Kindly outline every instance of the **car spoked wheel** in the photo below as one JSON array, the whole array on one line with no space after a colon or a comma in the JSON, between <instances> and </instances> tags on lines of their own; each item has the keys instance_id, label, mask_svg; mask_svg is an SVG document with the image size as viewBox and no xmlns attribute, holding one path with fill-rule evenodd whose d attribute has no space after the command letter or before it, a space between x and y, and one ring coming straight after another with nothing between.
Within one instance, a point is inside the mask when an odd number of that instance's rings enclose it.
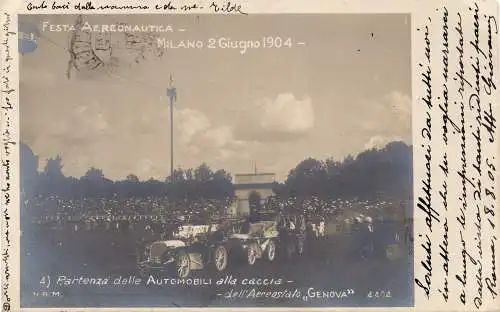
<instances>
[{"instance_id":1,"label":"car spoked wheel","mask_svg":"<svg viewBox=\"0 0 500 312\"><path fill-rule=\"evenodd\" d=\"M182 251L178 253L176 265L177 272L177 276L182 279L182 278L186 278L190 273L190 261L189 256L186 252Z\"/></svg>"},{"instance_id":2,"label":"car spoked wheel","mask_svg":"<svg viewBox=\"0 0 500 312\"><path fill-rule=\"evenodd\" d=\"M219 272L221 272L225 270L227 266L228 260L228 256L226 248L223 246L218 246L215 251L214 254L214 261L215 269Z\"/></svg>"},{"instance_id":3,"label":"car spoked wheel","mask_svg":"<svg viewBox=\"0 0 500 312\"><path fill-rule=\"evenodd\" d=\"M257 256L257 252L256 248L253 244L248 247L248 249L247 260L249 265L254 265L256 261Z\"/></svg>"},{"instance_id":4,"label":"car spoked wheel","mask_svg":"<svg viewBox=\"0 0 500 312\"><path fill-rule=\"evenodd\" d=\"M272 240L270 240L267 249L267 258L270 262L274 261L274 260L276 256L276 245L274 241Z\"/></svg>"}]
</instances>

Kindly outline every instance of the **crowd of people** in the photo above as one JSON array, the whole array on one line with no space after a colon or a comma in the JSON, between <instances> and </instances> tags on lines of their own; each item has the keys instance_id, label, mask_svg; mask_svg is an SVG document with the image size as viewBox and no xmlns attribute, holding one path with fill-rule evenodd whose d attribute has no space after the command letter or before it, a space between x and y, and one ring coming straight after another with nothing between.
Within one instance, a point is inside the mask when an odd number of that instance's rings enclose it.
<instances>
[{"instance_id":1,"label":"crowd of people","mask_svg":"<svg viewBox=\"0 0 500 312\"><path fill-rule=\"evenodd\" d=\"M38 196L24 201L23 210L31 224L62 230L67 229L72 231L91 230L123 231L138 230L153 232L157 236L163 234L168 226L176 226L180 224L201 224L216 223L227 217L231 206L234 202L234 198L212 199L180 200L172 201L165 197L147 197L141 198L131 197L127 198L115 196L109 199L93 198L68 199L55 196ZM403 219L397 215L403 213L408 202L373 200L360 200L324 199L314 196L306 198L299 198L292 196L283 199L276 196L266 199L259 208L270 211L297 212L304 214L309 222L318 225L322 221L341 218L347 223L354 224L353 229L359 222L360 218L368 218L381 224L382 220L391 219Z\"/></svg>"},{"instance_id":2,"label":"crowd of people","mask_svg":"<svg viewBox=\"0 0 500 312\"><path fill-rule=\"evenodd\" d=\"M24 211L35 224L62 224L74 221L90 222L102 220L108 222L120 221L157 220L185 219L194 222L218 218L225 214L232 201L230 198L218 199L178 200L172 201L164 197L154 197L150 196L141 198L135 197L114 197L110 199L100 198L67 199L55 196L38 196L24 201Z\"/></svg>"},{"instance_id":3,"label":"crowd of people","mask_svg":"<svg viewBox=\"0 0 500 312\"><path fill-rule=\"evenodd\" d=\"M143 198L123 198L101 199L93 198L67 199L54 196L40 196L23 201L23 215L21 227L25 243L23 248L29 253L35 246L45 242L54 251L63 256L70 254L74 257L80 257L88 263L94 262L96 266L105 263L134 263L136 257L147 244L153 241L166 238L177 231L181 225L218 224L225 216L233 202L233 198L216 199L180 200L173 203L166 198L147 197ZM299 212L304 215L308 223L308 228L318 237L326 238L332 229L331 223L341 224L347 230L340 237L351 245L356 256L363 259L373 255L387 245L387 236L394 240L394 233L400 233L403 240L404 231L400 222L388 226L386 221L391 213L389 207L401 207L401 202L330 199L326 200L315 197L300 199L293 197L282 199L272 196L260 207L266 210L276 210Z\"/></svg>"},{"instance_id":4,"label":"crowd of people","mask_svg":"<svg viewBox=\"0 0 500 312\"><path fill-rule=\"evenodd\" d=\"M228 214L230 206L234 203L235 198L211 199L206 198L192 199L171 200L165 197L156 197L150 196L141 198L135 197L91 198L69 199L53 196L38 196L31 199L25 199L23 207L24 212L33 221L40 224L57 222L61 223L78 220L118 220L161 219L165 220L178 219L187 222L193 222L213 220L218 220ZM389 216L387 212L390 207L400 208L402 213L407 202L397 202L373 200L362 200L322 199L315 196L299 199L293 196L284 199L274 196L266 199L259 209L285 212L290 211L299 212L309 216L328 217L342 211L348 211L357 214L369 214L380 217Z\"/></svg>"}]
</instances>

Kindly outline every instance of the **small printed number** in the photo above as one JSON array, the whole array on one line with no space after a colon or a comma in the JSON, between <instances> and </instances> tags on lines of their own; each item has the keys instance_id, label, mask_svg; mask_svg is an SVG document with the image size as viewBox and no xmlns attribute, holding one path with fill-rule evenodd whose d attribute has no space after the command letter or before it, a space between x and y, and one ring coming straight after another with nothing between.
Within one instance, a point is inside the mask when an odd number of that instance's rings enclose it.
<instances>
[{"instance_id":1,"label":"small printed number","mask_svg":"<svg viewBox=\"0 0 500 312\"><path fill-rule=\"evenodd\" d=\"M292 46L292 39L290 38L284 39L280 37L275 37L269 36L264 38L263 42L263 46L266 48L279 48L286 47L291 48Z\"/></svg>"},{"instance_id":2,"label":"small printed number","mask_svg":"<svg viewBox=\"0 0 500 312\"><path fill-rule=\"evenodd\" d=\"M381 290L383 291L369 291L367 295L368 298L372 298L376 299L383 298L391 298L392 296L390 291L385 291Z\"/></svg>"}]
</instances>

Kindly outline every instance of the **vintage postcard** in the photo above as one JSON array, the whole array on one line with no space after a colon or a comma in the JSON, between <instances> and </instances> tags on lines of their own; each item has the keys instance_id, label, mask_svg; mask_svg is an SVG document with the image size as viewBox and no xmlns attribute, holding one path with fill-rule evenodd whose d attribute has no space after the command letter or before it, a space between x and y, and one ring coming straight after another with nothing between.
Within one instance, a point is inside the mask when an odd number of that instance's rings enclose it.
<instances>
[{"instance_id":1,"label":"vintage postcard","mask_svg":"<svg viewBox=\"0 0 500 312\"><path fill-rule=\"evenodd\" d=\"M1 255L2 311L153 311L223 309L298 310L499 311L498 263L499 249L497 94L499 80L498 5L496 1L252 1L33 1L9 0L0 3L1 179Z\"/></svg>"}]
</instances>

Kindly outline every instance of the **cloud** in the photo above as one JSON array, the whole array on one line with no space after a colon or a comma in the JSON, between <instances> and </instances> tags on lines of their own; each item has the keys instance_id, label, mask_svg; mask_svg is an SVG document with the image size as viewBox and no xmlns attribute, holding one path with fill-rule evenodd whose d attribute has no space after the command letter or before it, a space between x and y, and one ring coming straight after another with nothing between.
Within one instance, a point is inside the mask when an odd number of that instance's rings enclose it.
<instances>
[{"instance_id":1,"label":"cloud","mask_svg":"<svg viewBox=\"0 0 500 312\"><path fill-rule=\"evenodd\" d=\"M135 173L142 179L147 179L153 176L161 178L168 174L170 154L170 117L167 110L158 110L155 105L143 104L139 114L123 108L118 115L115 108L107 102L75 100L49 113L38 107L32 114L24 115L25 121L31 125L23 134L24 138L43 160L61 154L63 161L63 170L65 174L78 177L84 174L86 170L92 166L103 169L107 177L114 179L124 178L128 173ZM227 160L238 156L241 143L234 139L233 130L229 125L213 123L204 112L190 108L174 109L174 128L175 160L176 164L186 167L199 165L201 155L208 160ZM45 165L41 160L40 167Z\"/></svg>"},{"instance_id":2,"label":"cloud","mask_svg":"<svg viewBox=\"0 0 500 312\"><path fill-rule=\"evenodd\" d=\"M227 125L214 125L206 114L201 111L187 108L188 109L181 109L176 111L175 129L176 135L180 137L182 143L186 145L190 151L197 153L200 149L213 148L223 148L235 142L232 128Z\"/></svg>"},{"instance_id":3,"label":"cloud","mask_svg":"<svg viewBox=\"0 0 500 312\"><path fill-rule=\"evenodd\" d=\"M221 148L226 146L234 141L233 133L231 128L227 126L221 126L208 130L205 134L205 138L209 140L214 146L214 147Z\"/></svg>"},{"instance_id":4,"label":"cloud","mask_svg":"<svg viewBox=\"0 0 500 312\"><path fill-rule=\"evenodd\" d=\"M393 91L384 98L389 104L391 109L394 114L405 120L411 120L411 116L412 102L410 96L397 91Z\"/></svg>"},{"instance_id":5,"label":"cloud","mask_svg":"<svg viewBox=\"0 0 500 312\"><path fill-rule=\"evenodd\" d=\"M184 143L188 144L192 141L193 137L201 132L206 131L211 127L210 121L206 115L202 112L197 110L186 108L187 109L176 110L175 113L178 116L175 116L176 120L179 125L179 131L180 138Z\"/></svg>"},{"instance_id":6,"label":"cloud","mask_svg":"<svg viewBox=\"0 0 500 312\"><path fill-rule=\"evenodd\" d=\"M301 100L296 99L293 94L288 93L278 95L275 101L265 100L260 123L263 129L269 132L281 132L298 134L306 132L310 130L314 127L314 110L310 99L308 98Z\"/></svg>"},{"instance_id":7,"label":"cloud","mask_svg":"<svg viewBox=\"0 0 500 312\"><path fill-rule=\"evenodd\" d=\"M411 134L411 130L412 114L411 110L412 106L411 99L407 94L397 91L393 91L378 99L372 100L367 100L361 104L361 109L363 110L365 118L360 123L362 129L368 132L375 133L381 133L387 136L394 135L406 137Z\"/></svg>"},{"instance_id":8,"label":"cloud","mask_svg":"<svg viewBox=\"0 0 500 312\"><path fill-rule=\"evenodd\" d=\"M404 93L397 91L392 91L384 96L381 100L373 104L373 108L369 110L371 118L363 123L366 129L380 134L372 136L364 146L364 150L373 148L378 149L385 147L388 143L396 141L404 141L411 140L412 101L410 96Z\"/></svg>"},{"instance_id":9,"label":"cloud","mask_svg":"<svg viewBox=\"0 0 500 312\"><path fill-rule=\"evenodd\" d=\"M376 149L380 149L385 147L388 143L396 141L401 141L402 139L401 137L397 136L387 136L377 135L372 137L371 137L368 142L364 145L364 149L367 150L375 148Z\"/></svg>"},{"instance_id":10,"label":"cloud","mask_svg":"<svg viewBox=\"0 0 500 312\"><path fill-rule=\"evenodd\" d=\"M227 160L232 158L236 155L236 151L232 149L222 149L221 148L220 153L217 158L217 159L222 160Z\"/></svg>"},{"instance_id":11,"label":"cloud","mask_svg":"<svg viewBox=\"0 0 500 312\"><path fill-rule=\"evenodd\" d=\"M183 143L183 147L184 152L194 157L198 157L202 153L204 158L222 161L236 158L240 158L246 156L240 151L246 143L242 141L235 139L233 129L231 126L223 124L213 124L205 113L194 109L182 109L177 112L177 135L179 135Z\"/></svg>"},{"instance_id":12,"label":"cloud","mask_svg":"<svg viewBox=\"0 0 500 312\"><path fill-rule=\"evenodd\" d=\"M294 140L308 134L315 127L315 116L313 104L310 98L298 99L291 93L283 93L278 95L275 99L264 99L250 106L242 111L236 131L236 136L240 139L247 141L257 141L261 142L272 141L287 141Z\"/></svg>"}]
</instances>

